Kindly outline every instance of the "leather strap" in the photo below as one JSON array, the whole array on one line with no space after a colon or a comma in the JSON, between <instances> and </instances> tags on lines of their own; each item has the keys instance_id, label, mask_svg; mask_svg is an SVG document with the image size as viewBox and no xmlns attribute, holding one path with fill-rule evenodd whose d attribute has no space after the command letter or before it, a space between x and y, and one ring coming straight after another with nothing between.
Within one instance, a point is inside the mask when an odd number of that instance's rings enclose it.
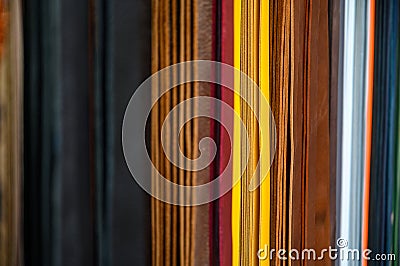
<instances>
[{"instance_id":1,"label":"leather strap","mask_svg":"<svg viewBox=\"0 0 400 266\"><path fill-rule=\"evenodd\" d=\"M370 190L370 182L371 160L371 152L372 124L373 100L374 67L374 63L375 25L375 0L370 0L368 10L368 30L368 48L367 52L368 56L367 61L367 101L366 112L367 116L366 123L366 129L365 136L366 134L365 149L365 160L364 183L363 217L362 240L362 249L364 250L368 248L369 214ZM365 266L367 265L367 261L363 258L362 264Z\"/></svg>"},{"instance_id":2,"label":"leather strap","mask_svg":"<svg viewBox=\"0 0 400 266\"><path fill-rule=\"evenodd\" d=\"M234 120L234 130L233 153L233 182L239 180L234 186L232 190L232 261L232 265L240 265L240 249L241 237L240 233L241 223L241 180L240 182L241 174L240 137L241 131L239 118L235 117ZM234 67L240 70L241 59L240 55L241 51L241 6L242 0L234 0L234 63ZM234 76L235 81L234 108L235 112L240 116L241 111L240 104L240 77Z\"/></svg>"},{"instance_id":3,"label":"leather strap","mask_svg":"<svg viewBox=\"0 0 400 266\"><path fill-rule=\"evenodd\" d=\"M303 1L293 1L294 20L292 23L294 30L292 30L294 47L294 59L292 65L294 64L294 74L293 85L291 89L291 108L290 112L291 126L291 160L293 161L291 169L291 196L289 200L291 200L291 211L289 249L295 248L300 251L303 246L304 232L304 180L305 182L304 173L305 168L304 139L305 130L304 123L305 116L304 107L305 102L303 90L305 80L304 78L306 46L305 40L307 36L306 31L306 3ZM293 261L288 264L295 265L301 265L300 261Z\"/></svg>"},{"instance_id":4,"label":"leather strap","mask_svg":"<svg viewBox=\"0 0 400 266\"><path fill-rule=\"evenodd\" d=\"M270 5L268 0L260 2L260 31L259 36L260 40L259 55L260 64L259 62L260 87L261 91L268 101L270 100L270 72L269 65L270 67L269 44L269 23L270 25L269 13ZM270 213L271 205L271 175L270 171L260 185L260 202L259 243L259 248L270 247L270 231L271 217ZM266 126L261 129L262 134L267 134L268 140L270 137L271 123L272 118L267 114L260 113L260 121L262 121L261 126ZM271 158L266 158L264 162L261 162L261 167L270 167L269 162ZM261 266L269 266L271 260L267 259L259 262ZM269 150L271 146L271 142L266 143L260 143L260 145L266 145ZM268 253L268 249L263 251ZM260 178L264 178L262 175Z\"/></svg>"},{"instance_id":5,"label":"leather strap","mask_svg":"<svg viewBox=\"0 0 400 266\"><path fill-rule=\"evenodd\" d=\"M1 108L0 125L0 214L0 265L21 265L23 262L23 222L22 218L23 202L23 165L23 105L23 48L22 43L23 37L22 26L22 10L21 1L0 1L0 104Z\"/></svg>"},{"instance_id":6,"label":"leather strap","mask_svg":"<svg viewBox=\"0 0 400 266\"><path fill-rule=\"evenodd\" d=\"M306 210L305 247L313 247L317 250L321 250L330 244L329 234L330 230L330 208L329 199L330 187L329 164L329 155L326 151L329 147L329 68L325 67L329 65L328 7L328 0L324 1L310 1L309 17L308 66L307 107L307 139L306 143L308 152L307 156L306 175L307 180L306 189ZM317 263L310 262L309 265L326 265L328 258Z\"/></svg>"},{"instance_id":7,"label":"leather strap","mask_svg":"<svg viewBox=\"0 0 400 266\"><path fill-rule=\"evenodd\" d=\"M232 193L230 191L218 200L218 232L219 258L218 263L222 266L228 266L232 265L232 230L231 223ZM221 21L220 44L221 61L226 64L233 65L233 0L222 0L219 12L221 12ZM220 160L218 163L218 176L224 171L228 173L232 173L232 169L226 169L228 161L233 155L231 151L232 144L225 128L220 124L219 137L219 143ZM221 100L233 107L233 94L231 90L221 86L220 91ZM221 111L221 120L223 125L233 125L233 117ZM232 130L234 127L228 128L228 130ZM233 79L235 77L228 77L229 79Z\"/></svg>"},{"instance_id":8,"label":"leather strap","mask_svg":"<svg viewBox=\"0 0 400 266\"><path fill-rule=\"evenodd\" d=\"M337 179L337 162L338 154L337 150L338 136L338 106L339 58L339 49L340 27L340 1L329 1L329 20L330 54L330 90L329 117L330 125L329 123L330 145L330 216L331 230L330 232L331 246L336 246L336 197L337 193L336 189Z\"/></svg>"}]
</instances>

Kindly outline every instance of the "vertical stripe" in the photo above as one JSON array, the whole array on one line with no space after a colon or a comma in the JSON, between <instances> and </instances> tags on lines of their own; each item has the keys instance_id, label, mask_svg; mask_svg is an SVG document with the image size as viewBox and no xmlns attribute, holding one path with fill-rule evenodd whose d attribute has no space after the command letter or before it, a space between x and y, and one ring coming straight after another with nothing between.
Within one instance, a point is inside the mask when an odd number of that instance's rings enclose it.
<instances>
[{"instance_id":1,"label":"vertical stripe","mask_svg":"<svg viewBox=\"0 0 400 266\"><path fill-rule=\"evenodd\" d=\"M369 30L367 36L367 63L366 61L367 69L366 79L367 84L366 99L366 116L365 149L365 154L364 187L363 209L362 236L362 248L363 250L367 249L368 245L368 235L369 211L370 189L371 152L372 122L373 100L374 67L374 47L375 25L375 0L368 0L368 28ZM367 261L363 257L362 264L363 266L367 266Z\"/></svg>"},{"instance_id":2,"label":"vertical stripe","mask_svg":"<svg viewBox=\"0 0 400 266\"><path fill-rule=\"evenodd\" d=\"M269 103L270 98L269 85L269 0L263 0L260 4L260 50L259 54L260 58L260 66L259 70L260 76L260 88L262 93ZM260 233L259 248L264 250L264 252L269 253L270 245L270 173L269 171L266 177L261 177L262 181L260 189ZM261 168L269 168L270 156L269 152L270 148L269 136L271 119L269 110L260 110L260 117L261 133L266 135L267 143L260 143L261 147L261 154L263 149L267 150L268 154L265 159L261 164ZM260 261L260 265L265 266L270 265L269 254L266 254L268 259Z\"/></svg>"},{"instance_id":3,"label":"vertical stripe","mask_svg":"<svg viewBox=\"0 0 400 266\"><path fill-rule=\"evenodd\" d=\"M240 265L240 235L241 213L241 186L240 181L241 177L240 150L240 116L240 76L235 75L234 80L235 87L234 104L234 109L237 115L234 118L234 129L233 152L233 182L234 186L232 190L232 265ZM240 42L241 34L241 0L234 0L234 67L240 70L240 60L241 40Z\"/></svg>"}]
</instances>

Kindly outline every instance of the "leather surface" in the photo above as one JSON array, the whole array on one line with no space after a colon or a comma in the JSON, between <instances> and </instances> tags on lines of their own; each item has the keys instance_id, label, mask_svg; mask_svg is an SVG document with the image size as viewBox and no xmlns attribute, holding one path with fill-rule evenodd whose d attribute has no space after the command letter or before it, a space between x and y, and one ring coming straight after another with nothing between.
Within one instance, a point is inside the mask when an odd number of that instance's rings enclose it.
<instances>
[{"instance_id":1,"label":"leather surface","mask_svg":"<svg viewBox=\"0 0 400 266\"><path fill-rule=\"evenodd\" d=\"M330 125L329 123L330 145L330 214L331 232L330 237L332 246L336 245L336 220L337 216L336 201L337 190L336 186L338 173L337 169L338 151L337 144L338 146L338 102L339 80L339 65L340 31L340 18L341 14L340 5L340 1L329 1L329 17L330 51L330 102L329 104L330 108L329 117Z\"/></svg>"},{"instance_id":2,"label":"leather surface","mask_svg":"<svg viewBox=\"0 0 400 266\"><path fill-rule=\"evenodd\" d=\"M213 20L212 16L213 6L213 2L208 0L195 0L193 4L193 59L198 59L213 60L213 49L212 36L209 32L213 32ZM206 265L210 263L210 249L209 232L210 228L209 219L209 212L210 206L206 204L200 206L192 207L192 220L193 226L191 238L191 260L194 265ZM193 121L193 135L191 136L191 142L193 146L193 158L199 157L199 150L198 145L201 139L210 135L210 120L205 118L195 118ZM211 89L212 85L204 83L193 83L193 93L192 97L201 96L211 96ZM193 172L193 184L196 185L206 183L210 181L210 169L208 167L200 171ZM197 108L193 105L193 113L196 117ZM210 109L206 111L211 113ZM205 108L211 108L210 106Z\"/></svg>"},{"instance_id":3,"label":"leather surface","mask_svg":"<svg viewBox=\"0 0 400 266\"><path fill-rule=\"evenodd\" d=\"M198 59L206 59L211 60L213 56L213 27L213 1L208 1L176 0L172 1L152 1L152 72L175 63ZM152 199L151 208L152 218L152 265L208 265L211 259L210 253L213 224L213 205L207 204L194 207L178 207ZM174 182L186 185L197 185L206 183L210 181L212 168L208 167L198 172L184 171L173 166L164 155L160 141L160 130L165 117L176 104L195 96L212 96L213 92L211 84L199 83L188 83L180 86L166 93L152 110L152 128L151 149L152 159L159 171L168 179ZM208 118L195 118L185 125L180 133L177 129L179 124L192 114L195 116L199 106L185 106L185 111L174 117L172 124L166 126L167 139L173 140L165 146L166 151L171 151L174 157L179 152L176 148L178 143L186 156L193 159L199 156L199 141L214 131ZM153 86L153 95L157 95L158 85ZM153 188L159 190L159 185L154 179ZM190 198L194 195L178 195ZM163 81L169 83L169 80L160 80L161 85ZM208 111L211 113L211 105Z\"/></svg>"},{"instance_id":4,"label":"leather surface","mask_svg":"<svg viewBox=\"0 0 400 266\"><path fill-rule=\"evenodd\" d=\"M232 232L231 221L232 195L230 191L218 200L218 229L219 259L215 265L227 266L232 264ZM220 38L221 62L231 65L233 65L233 1L229 0L222 0L219 8L221 9L216 11L221 13L221 28L220 35L217 34L217 38ZM231 148L233 144L229 138L226 129L220 125L219 136L220 145L219 146L220 157L218 173L221 174L224 170L228 173L232 174L232 168L226 170L228 161L233 157L232 150ZM233 107L233 94L231 90L220 86L220 96L222 101ZM231 125L227 130L233 130L233 117L221 111L221 118L222 124ZM228 77L232 79L235 77Z\"/></svg>"},{"instance_id":5,"label":"leather surface","mask_svg":"<svg viewBox=\"0 0 400 266\"><path fill-rule=\"evenodd\" d=\"M307 159L306 168L306 201L305 246L312 246L317 250L321 250L330 245L330 225L329 194L330 190L329 161L329 154L325 151L329 149L329 71L325 66L329 65L328 10L328 1L310 1L309 25L308 53L307 84L306 88L307 96L307 128L306 132L307 136L306 141ZM306 263L309 265L325 265L327 258L323 261Z\"/></svg>"},{"instance_id":6,"label":"leather surface","mask_svg":"<svg viewBox=\"0 0 400 266\"><path fill-rule=\"evenodd\" d=\"M375 0L370 0L368 7L368 42L367 46L368 51L367 66L368 71L367 74L367 92L366 115L366 136L365 151L364 194L363 204L362 245L363 250L368 248L369 215L370 187L371 158L371 150L372 142L371 143L372 128L373 97L374 64L374 60L375 28ZM367 265L367 261L363 260L363 265Z\"/></svg>"},{"instance_id":7,"label":"leather surface","mask_svg":"<svg viewBox=\"0 0 400 266\"><path fill-rule=\"evenodd\" d=\"M24 205L23 200L23 133L23 41L22 14L22 5L21 1L2 1L0 4L0 129L0 238L0 265L21 265L23 261L23 209Z\"/></svg>"},{"instance_id":8,"label":"leather surface","mask_svg":"<svg viewBox=\"0 0 400 266\"><path fill-rule=\"evenodd\" d=\"M272 3L271 41L272 63L271 98L272 108L277 126L278 136L277 151L275 156L271 181L272 198L271 247L276 249L301 248L312 247L319 251L330 244L331 231L330 192L331 177L330 172L330 154L326 152L330 150L329 117L330 112L329 105L330 86L329 79L329 67L323 67L330 64L329 54L328 1L295 1L288 3L276 2ZM289 261L289 265L313 265L318 263L311 261ZM274 265L286 264L275 257Z\"/></svg>"},{"instance_id":9,"label":"leather surface","mask_svg":"<svg viewBox=\"0 0 400 266\"><path fill-rule=\"evenodd\" d=\"M291 147L292 151L291 156L293 163L291 171L292 193L292 210L291 221L292 227L289 228L291 236L289 242L289 247L299 249L303 248L304 230L304 189L305 181L304 177L305 163L304 152L305 148L303 139L305 130L304 125L305 114L304 110L305 96L303 90L305 82L304 71L306 66L304 60L305 49L306 27L305 13L306 7L304 1L294 1L294 46L293 50L294 56L294 75L293 86L291 92L291 109L290 113L291 121ZM299 261L294 261L290 265L300 265Z\"/></svg>"}]
</instances>

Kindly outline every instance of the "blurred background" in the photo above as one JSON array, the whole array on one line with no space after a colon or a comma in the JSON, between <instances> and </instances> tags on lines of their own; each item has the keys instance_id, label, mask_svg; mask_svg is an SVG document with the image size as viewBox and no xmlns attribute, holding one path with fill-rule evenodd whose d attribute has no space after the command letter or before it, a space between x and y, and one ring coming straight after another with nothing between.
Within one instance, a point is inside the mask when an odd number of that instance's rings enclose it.
<instances>
[{"instance_id":1,"label":"blurred background","mask_svg":"<svg viewBox=\"0 0 400 266\"><path fill-rule=\"evenodd\" d=\"M0 0L0 165L0 265L144 265L150 263L150 198L135 182L127 169L120 144L122 120L126 105L135 89L150 73L151 1L141 0Z\"/></svg>"}]
</instances>

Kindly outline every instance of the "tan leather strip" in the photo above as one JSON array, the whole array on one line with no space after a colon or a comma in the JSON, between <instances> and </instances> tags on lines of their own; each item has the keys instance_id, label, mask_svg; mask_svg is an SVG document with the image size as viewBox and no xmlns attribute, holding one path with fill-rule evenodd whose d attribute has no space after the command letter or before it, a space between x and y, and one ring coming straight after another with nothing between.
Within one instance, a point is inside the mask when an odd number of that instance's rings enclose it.
<instances>
[{"instance_id":1,"label":"tan leather strip","mask_svg":"<svg viewBox=\"0 0 400 266\"><path fill-rule=\"evenodd\" d=\"M194 13L197 12L197 7L193 4L191 0L187 0L183 3L185 7L184 20L185 25L184 29L185 35L183 36L184 42L183 50L185 54L185 60L193 60L193 53L191 47L196 49L197 43L194 39L194 33L197 29L196 23L194 23ZM185 265L193 265L195 254L195 252L193 248L195 239L193 236L195 233L195 224L192 207L187 207L185 213L185 262L184 260ZM193 158L194 148L192 134L194 134L193 127L193 123L191 120L185 128L185 142L184 146L190 159ZM183 99L187 99L193 96L192 90L194 85L192 84L186 84L183 96ZM191 172L185 171L185 181L186 185L193 185L193 176ZM190 106L186 106L185 118L191 115L192 110ZM193 197L189 194L184 196L187 198ZM194 10L191 13L190 10Z\"/></svg>"},{"instance_id":2,"label":"tan leather strip","mask_svg":"<svg viewBox=\"0 0 400 266\"><path fill-rule=\"evenodd\" d=\"M187 261L188 256L185 252L186 245L188 246L187 242L186 235L188 231L186 227L188 223L185 223L187 208L185 207L179 207L179 257L180 265L184 265ZM178 19L179 25L179 41L178 39L179 47L179 61L181 62L185 61L186 57L185 53L185 49L186 24L185 15L186 11L185 0L178 0L180 6ZM178 102L184 101L185 96L185 85L178 86ZM183 149L185 148L185 132L186 128L182 128L184 129L179 133L179 147ZM182 168L178 170L179 178L179 184L185 184L185 172ZM184 112L180 112L178 119L179 124L182 124L184 120ZM179 197L184 197L183 193L179 193ZM180 75L183 76L183 71L181 71ZM187 154L186 150L183 151ZM180 151L176 151L177 153Z\"/></svg>"},{"instance_id":3,"label":"tan leather strip","mask_svg":"<svg viewBox=\"0 0 400 266\"><path fill-rule=\"evenodd\" d=\"M158 213L159 217L159 225L158 223L159 232L158 243L157 243L160 257L158 259L159 263L158 265L164 264L163 257L164 259L164 251L165 233L165 229L164 225L165 221L164 211L165 207L165 203L161 202L160 201ZM165 1L160 1L160 7L159 11L160 15L159 25L160 33L160 48L159 57L160 63L159 68L162 69L165 65L164 48L165 50L165 16L164 12ZM165 174L164 169L165 161L165 157L161 156L162 152L162 147L160 141L160 137L161 125L158 121L164 121L165 117L164 102L165 104L165 97L161 97L159 101L160 105L159 116L159 120L157 121L158 125L157 140L159 148L158 154L155 156L159 156L160 164L158 169L163 176ZM160 81L160 86L165 83L165 78ZM161 192L160 184L157 184L158 188Z\"/></svg>"},{"instance_id":4,"label":"tan leather strip","mask_svg":"<svg viewBox=\"0 0 400 266\"><path fill-rule=\"evenodd\" d=\"M164 59L162 67L168 67L171 63L171 46L170 48L171 40L171 33L174 29L172 27L170 17L170 1L164 1L162 13L163 13L164 41L163 57ZM164 206L164 250L164 265L168 266L171 265L171 240L174 236L171 235L171 204L163 204ZM163 114L160 121L164 121L165 117L167 116L171 109L171 90L168 90L162 98ZM164 159L164 177L169 180L171 180L171 164L167 158L163 155L161 155ZM164 124L166 139L171 139L171 127L170 123L164 122ZM171 142L168 141L164 147L166 153L170 153L171 147ZM162 84L170 84L169 76L167 74ZM170 197L171 191L168 190L165 192L168 197Z\"/></svg>"},{"instance_id":5,"label":"tan leather strip","mask_svg":"<svg viewBox=\"0 0 400 266\"><path fill-rule=\"evenodd\" d=\"M178 45L179 40L178 21L179 12L178 7L178 0L171 0L171 23L172 27L171 38L171 64L175 64L178 63L178 58L179 54ZM172 204L171 231L172 236L171 245L171 265L178 265L178 248L179 250L178 244L180 235L178 232L178 206ZM171 130L172 152L174 161L177 161L178 155L179 150L177 148L179 144L178 131L178 123L179 115L175 115L173 119ZM178 92L179 88L174 88L171 92L171 110L176 104L177 106L179 100L178 96ZM171 164L171 179L173 183L178 183L178 168ZM173 73L173 81L177 81L178 73ZM173 198L177 199L178 195L178 191L173 191Z\"/></svg>"},{"instance_id":6,"label":"tan leather strip","mask_svg":"<svg viewBox=\"0 0 400 266\"><path fill-rule=\"evenodd\" d=\"M277 11L277 1L270 1L270 73L270 95L271 93L270 99L271 109L273 113L275 120L275 124L276 122L275 98L276 70L275 59L276 61L276 30L275 30L277 19L276 21ZM277 214L277 195L276 190L277 186L276 173L276 161L277 151L275 154L273 163L270 170L271 179L271 221L270 225L271 239L270 238L271 249L276 247L276 237L277 232L276 228ZM271 260L271 266L276 264L274 260ZM278 142L275 149L278 150Z\"/></svg>"},{"instance_id":7,"label":"tan leather strip","mask_svg":"<svg viewBox=\"0 0 400 266\"><path fill-rule=\"evenodd\" d=\"M272 219L276 219L271 221L272 228L271 229L271 248L279 249L285 247L287 234L286 232L287 212L287 180L286 176L287 158L288 116L289 60L289 46L290 8L289 1L277 1L274 5L273 26L274 34L272 38L273 42L273 53L272 58L273 64L271 78L272 76L271 103L277 128L277 143L275 156L273 166L272 178L273 182L272 186L273 194ZM274 256L273 265L281 265L283 262L278 260L277 256Z\"/></svg>"},{"instance_id":8,"label":"tan leather strip","mask_svg":"<svg viewBox=\"0 0 400 266\"><path fill-rule=\"evenodd\" d=\"M290 0L286 0L284 8L285 15L284 38L284 58L283 75L284 79L283 86L284 86L283 93L283 99L284 119L284 151L284 167L282 184L283 190L282 200L283 204L282 209L283 214L282 223L283 230L282 239L282 248L287 250L288 224L288 194L290 189L289 184L289 172L288 168L290 165L290 147L288 146L289 130L289 97L290 99L289 90L289 80L291 75L289 63L290 53L289 47L290 45ZM283 265L287 265L287 261L283 261Z\"/></svg>"},{"instance_id":9,"label":"tan leather strip","mask_svg":"<svg viewBox=\"0 0 400 266\"><path fill-rule=\"evenodd\" d=\"M212 15L213 2L208 0L195 0L193 3L193 25L194 29L193 34L193 59L199 59L212 60L212 34L213 30L212 25L213 20ZM193 232L192 237L191 257L193 265L208 265L210 261L209 230L210 230L209 219L209 204L205 204L200 206L192 207ZM191 142L193 145L193 158L199 157L199 143L201 139L210 135L210 120L206 118L194 118L193 121L193 133L191 137ZM207 183L210 179L210 168L206 167L204 170L198 171L192 173L193 184L196 185ZM211 96L211 85L206 83L194 83L193 92L193 97L200 96ZM196 117L199 109L198 105L194 104L192 111Z\"/></svg>"},{"instance_id":10,"label":"tan leather strip","mask_svg":"<svg viewBox=\"0 0 400 266\"><path fill-rule=\"evenodd\" d=\"M287 246L288 250L292 249L294 241L298 239L298 235L292 236L298 232L293 232L293 229L298 220L294 220L294 213L299 214L294 207L295 204L294 199L295 196L301 195L301 191L299 191L299 181L294 185L294 166L296 161L294 157L295 153L295 138L294 131L295 133L294 124L294 102L299 99L294 100L295 74L295 45L296 45L294 41L295 37L294 26L294 1L292 0L290 2L290 91L289 89L290 97L289 109L290 146L290 159L289 186L288 209L288 242ZM289 260L287 265L298 265L299 263L295 261ZM297 189L297 194L295 194L295 189Z\"/></svg>"},{"instance_id":11,"label":"tan leather strip","mask_svg":"<svg viewBox=\"0 0 400 266\"><path fill-rule=\"evenodd\" d=\"M0 1L0 104L1 108L0 123L0 208L1 212L0 219L0 265L22 265L23 261L22 231L22 190L23 148L22 144L23 134L23 66L23 54L22 43L23 39L22 26L22 11L21 1Z\"/></svg>"}]
</instances>

